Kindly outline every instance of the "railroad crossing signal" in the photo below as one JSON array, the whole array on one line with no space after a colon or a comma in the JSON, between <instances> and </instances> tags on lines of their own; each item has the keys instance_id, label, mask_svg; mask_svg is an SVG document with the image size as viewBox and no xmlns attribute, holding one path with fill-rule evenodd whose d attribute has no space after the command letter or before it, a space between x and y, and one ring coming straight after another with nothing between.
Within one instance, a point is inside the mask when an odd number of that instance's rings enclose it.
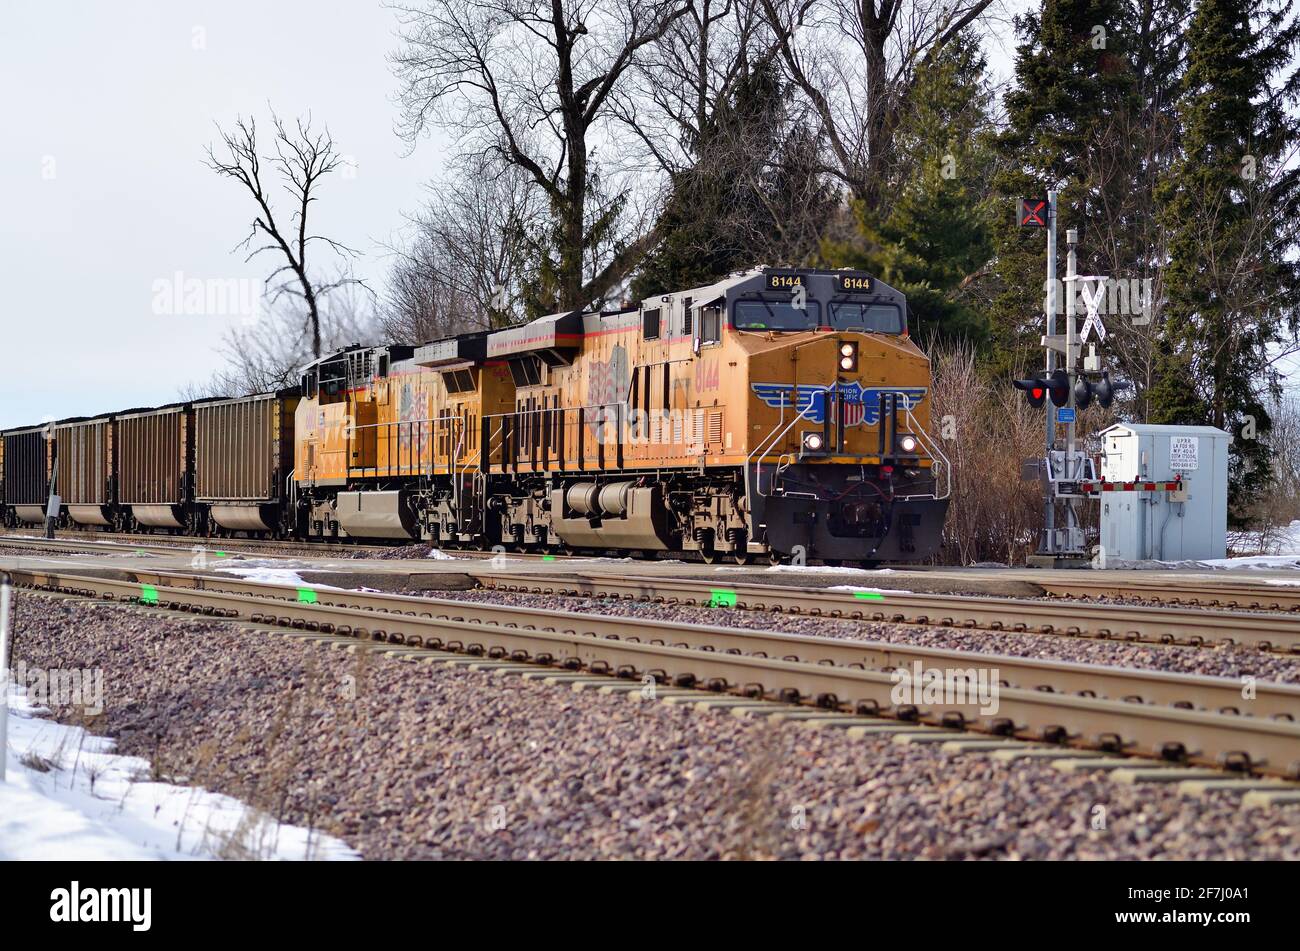
<instances>
[{"instance_id":1,"label":"railroad crossing signal","mask_svg":"<svg viewBox=\"0 0 1300 951\"><path fill-rule=\"evenodd\" d=\"M1018 222L1021 227L1046 227L1048 216L1048 204L1046 199L1032 198L1019 198Z\"/></svg>"},{"instance_id":2,"label":"railroad crossing signal","mask_svg":"<svg viewBox=\"0 0 1300 951\"><path fill-rule=\"evenodd\" d=\"M1118 387L1110 382L1108 371L1104 371L1100 380L1092 381L1081 374L1077 379L1073 388L1074 404L1081 409L1085 408L1095 399L1099 406L1103 408L1108 408L1112 405L1115 390L1123 387Z\"/></svg>"},{"instance_id":3,"label":"railroad crossing signal","mask_svg":"<svg viewBox=\"0 0 1300 951\"><path fill-rule=\"evenodd\" d=\"M1044 404L1047 390L1043 381L1038 378L1014 380L1013 385L1018 389L1025 391L1029 405L1034 408L1041 408Z\"/></svg>"},{"instance_id":4,"label":"railroad crossing signal","mask_svg":"<svg viewBox=\"0 0 1300 951\"><path fill-rule=\"evenodd\" d=\"M1055 407L1065 407L1069 402L1071 386L1068 375L1065 370L1057 368L1049 376L1026 379L1014 380L1013 385L1018 389L1025 391L1029 405L1034 408L1041 408L1049 397Z\"/></svg>"}]
</instances>

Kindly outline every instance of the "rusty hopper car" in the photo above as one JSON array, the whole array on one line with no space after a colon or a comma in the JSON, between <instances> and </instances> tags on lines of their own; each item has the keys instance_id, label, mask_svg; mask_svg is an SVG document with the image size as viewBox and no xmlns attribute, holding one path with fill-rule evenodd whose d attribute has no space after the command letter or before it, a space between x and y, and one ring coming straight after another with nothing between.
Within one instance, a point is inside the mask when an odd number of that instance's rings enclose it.
<instances>
[{"instance_id":1,"label":"rusty hopper car","mask_svg":"<svg viewBox=\"0 0 1300 951\"><path fill-rule=\"evenodd\" d=\"M3 436L5 519L9 525L44 523L49 493L51 472L55 456L55 445L49 424L7 431Z\"/></svg>"},{"instance_id":2,"label":"rusty hopper car","mask_svg":"<svg viewBox=\"0 0 1300 951\"><path fill-rule=\"evenodd\" d=\"M236 532L290 534L294 530L293 514L284 503L288 496L286 481L293 467L294 412L298 402L297 390L195 404L194 408L195 456L195 500L208 511L207 533L220 535Z\"/></svg>"},{"instance_id":3,"label":"rusty hopper car","mask_svg":"<svg viewBox=\"0 0 1300 951\"><path fill-rule=\"evenodd\" d=\"M116 416L116 432L119 502L122 507L125 528L184 530L199 534L193 503L192 467L193 463L193 403L180 403L149 410L134 411Z\"/></svg>"},{"instance_id":4,"label":"rusty hopper car","mask_svg":"<svg viewBox=\"0 0 1300 951\"><path fill-rule=\"evenodd\" d=\"M110 415L94 418L63 421L55 425L55 439L58 450L56 486L70 521L82 526L114 527L116 499L113 429L115 423Z\"/></svg>"}]
</instances>

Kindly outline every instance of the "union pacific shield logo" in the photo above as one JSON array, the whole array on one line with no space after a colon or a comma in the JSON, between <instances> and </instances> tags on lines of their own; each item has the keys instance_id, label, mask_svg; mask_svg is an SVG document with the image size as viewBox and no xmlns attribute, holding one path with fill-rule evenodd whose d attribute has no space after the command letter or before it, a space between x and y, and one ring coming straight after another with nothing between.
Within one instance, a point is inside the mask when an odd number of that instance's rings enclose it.
<instances>
[{"instance_id":1,"label":"union pacific shield logo","mask_svg":"<svg viewBox=\"0 0 1300 951\"><path fill-rule=\"evenodd\" d=\"M927 387L900 388L896 387L863 387L858 381L840 385L840 396L844 409L845 426L875 426L879 420L880 396L885 393L897 394L900 408L913 409L923 400L927 392ZM804 384L796 386L778 383L753 383L752 388L758 398L770 408L793 408L795 413L813 422L820 423L825 420L829 394L834 385Z\"/></svg>"}]
</instances>

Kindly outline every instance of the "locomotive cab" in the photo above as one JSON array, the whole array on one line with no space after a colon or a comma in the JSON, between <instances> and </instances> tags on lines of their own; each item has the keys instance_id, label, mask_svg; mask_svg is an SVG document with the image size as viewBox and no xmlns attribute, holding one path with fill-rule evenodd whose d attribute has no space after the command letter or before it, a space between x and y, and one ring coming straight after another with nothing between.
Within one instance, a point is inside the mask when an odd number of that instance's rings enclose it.
<instances>
[{"instance_id":1,"label":"locomotive cab","mask_svg":"<svg viewBox=\"0 0 1300 951\"><path fill-rule=\"evenodd\" d=\"M788 558L859 562L921 559L933 554L939 544L947 508L945 461L929 434L929 360L907 335L906 300L899 291L860 271L764 270L727 295L727 330L745 356L745 379L750 390L745 463L746 497L751 521L769 551Z\"/></svg>"}]
</instances>

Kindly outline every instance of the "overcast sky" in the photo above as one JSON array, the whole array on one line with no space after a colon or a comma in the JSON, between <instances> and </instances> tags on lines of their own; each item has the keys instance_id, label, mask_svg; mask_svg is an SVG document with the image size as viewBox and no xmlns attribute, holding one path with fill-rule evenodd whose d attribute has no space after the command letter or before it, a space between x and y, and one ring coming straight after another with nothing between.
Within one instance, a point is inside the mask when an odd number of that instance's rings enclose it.
<instances>
[{"instance_id":1,"label":"overcast sky","mask_svg":"<svg viewBox=\"0 0 1300 951\"><path fill-rule=\"evenodd\" d=\"M215 351L226 328L243 320L239 315L157 314L156 282L195 278L216 281L244 278L258 286L270 269L271 257L248 265L234 248L249 232L251 201L238 185L203 167L204 147L216 137L214 122L227 124L239 114L267 117L269 101L283 117L310 112L317 123L327 123L341 151L355 160L355 177L330 176L317 207L320 229L364 252L357 270L380 286L387 264L384 248L423 199L422 183L435 175L444 156L440 142L423 142L412 156L393 132L395 84L384 57L394 48L395 15L374 0L333 3L253 0L121 2L5 0L0 34L0 176L5 198L0 223L0 276L3 280L3 372L0 376L0 427L174 401L183 384L207 378L222 360Z\"/></svg>"},{"instance_id":2,"label":"overcast sky","mask_svg":"<svg viewBox=\"0 0 1300 951\"><path fill-rule=\"evenodd\" d=\"M226 330L245 320L238 305L217 314L202 306L170 314L158 294L177 282L243 280L256 289L276 262L268 256L247 265L236 247L249 231L251 203L241 187L203 167L204 147L239 114L267 118L269 102L284 118L307 114L328 125L340 150L355 164L354 173L329 177L314 213L317 229L362 251L356 270L380 291L389 263L385 246L399 239L404 220L424 199L423 184L438 174L446 157L446 141L423 141L412 155L393 132L395 83L385 58L395 47L395 15L377 0L324 3L307 0L122 0L118 2L6 0L0 39L0 180L5 186L0 228L3 372L0 376L0 428L173 401L185 384L207 379L222 361L217 349ZM990 37L990 62L999 78L1010 72L1013 44ZM1029 0L1010 0L1014 12Z\"/></svg>"}]
</instances>

